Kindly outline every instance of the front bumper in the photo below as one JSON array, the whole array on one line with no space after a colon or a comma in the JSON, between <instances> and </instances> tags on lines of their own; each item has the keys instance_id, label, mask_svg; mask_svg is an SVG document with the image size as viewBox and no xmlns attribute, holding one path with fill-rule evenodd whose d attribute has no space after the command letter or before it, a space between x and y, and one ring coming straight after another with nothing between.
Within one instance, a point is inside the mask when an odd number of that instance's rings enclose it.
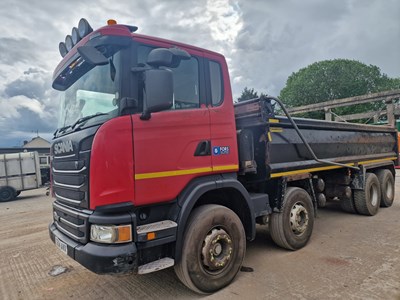
<instances>
[{"instance_id":1,"label":"front bumper","mask_svg":"<svg viewBox=\"0 0 400 300\"><path fill-rule=\"evenodd\" d=\"M138 261L137 248L134 242L124 244L108 245L103 245L96 243L90 242L84 245L78 243L68 237L58 230L52 222L49 226L49 231L50 237L55 244L55 237L67 245L67 254L72 258L88 269L98 274L112 274L137 273L138 267Z\"/></svg>"}]
</instances>

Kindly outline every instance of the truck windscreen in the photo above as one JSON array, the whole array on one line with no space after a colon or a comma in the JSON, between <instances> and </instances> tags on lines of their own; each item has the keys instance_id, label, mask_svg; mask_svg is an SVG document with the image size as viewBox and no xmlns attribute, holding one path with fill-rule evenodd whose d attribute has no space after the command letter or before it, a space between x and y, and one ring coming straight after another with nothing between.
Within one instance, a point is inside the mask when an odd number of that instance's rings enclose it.
<instances>
[{"instance_id":1,"label":"truck windscreen","mask_svg":"<svg viewBox=\"0 0 400 300\"><path fill-rule=\"evenodd\" d=\"M109 57L109 64L96 66L92 68L80 77L67 89L61 92L61 96L59 109L58 128L65 128L70 127L80 119L89 117L93 115L94 117L89 119L101 119L103 122L115 115L117 109L116 105L120 92L120 73L118 69L120 66L120 52L118 51Z\"/></svg>"}]
</instances>

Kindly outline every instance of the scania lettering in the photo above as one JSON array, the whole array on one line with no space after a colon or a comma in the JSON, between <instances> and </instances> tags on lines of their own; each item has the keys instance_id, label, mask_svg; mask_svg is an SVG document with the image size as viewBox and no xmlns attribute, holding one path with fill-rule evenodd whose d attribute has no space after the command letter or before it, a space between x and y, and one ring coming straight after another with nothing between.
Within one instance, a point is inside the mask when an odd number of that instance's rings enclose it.
<instances>
[{"instance_id":1,"label":"scania lettering","mask_svg":"<svg viewBox=\"0 0 400 300\"><path fill-rule=\"evenodd\" d=\"M53 220L49 227L50 237L60 250L93 272L100 274L130 273L144 274L174 266L178 278L190 289L198 293L212 293L230 284L239 271L245 256L246 242L256 237L256 224L267 225L273 241L281 248L295 250L306 247L312 233L317 210L329 201L338 201L346 212L372 216L382 207L391 207L394 197L394 166L398 156L396 132L393 128L305 119L290 117L280 99L268 96L234 104L226 61L223 55L208 50L168 40L137 34L137 27L117 24L113 21L106 26L93 31L84 18L59 47L62 59L54 71L52 87L60 93L58 128L53 138L52 159ZM277 107L283 116L276 115Z\"/></svg>"},{"instance_id":2,"label":"scania lettering","mask_svg":"<svg viewBox=\"0 0 400 300\"><path fill-rule=\"evenodd\" d=\"M73 148L72 141L68 140L70 141L65 141L54 144L53 148L54 150L54 154L56 155L71 152L73 152Z\"/></svg>"}]
</instances>

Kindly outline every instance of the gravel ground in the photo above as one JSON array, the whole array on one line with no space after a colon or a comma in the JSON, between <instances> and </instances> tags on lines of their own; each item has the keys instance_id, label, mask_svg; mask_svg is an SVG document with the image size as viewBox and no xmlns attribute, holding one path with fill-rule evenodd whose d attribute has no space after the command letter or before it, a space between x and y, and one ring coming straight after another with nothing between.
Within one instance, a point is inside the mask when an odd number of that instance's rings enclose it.
<instances>
[{"instance_id":1,"label":"gravel ground","mask_svg":"<svg viewBox=\"0 0 400 300\"><path fill-rule=\"evenodd\" d=\"M128 275L122 276L97 275L88 271L58 250L49 238L47 227L52 217L51 205L52 199L45 195L45 189L23 192L15 202L0 203L0 299L185 299L192 298L227 299L394 299L400 299L400 174L397 174L397 190L395 204L390 208L382 208L376 216L370 217L347 214L340 210L338 203L330 203L327 208L321 209L315 223L313 235L308 246L296 252L282 250L273 244L264 227L259 227L256 240L248 243L244 266L251 268L252 272L240 272L233 283L222 291L206 297L194 294L179 282L172 269L141 276ZM63 271L63 267L67 271L56 276L50 276L51 271Z\"/></svg>"}]
</instances>

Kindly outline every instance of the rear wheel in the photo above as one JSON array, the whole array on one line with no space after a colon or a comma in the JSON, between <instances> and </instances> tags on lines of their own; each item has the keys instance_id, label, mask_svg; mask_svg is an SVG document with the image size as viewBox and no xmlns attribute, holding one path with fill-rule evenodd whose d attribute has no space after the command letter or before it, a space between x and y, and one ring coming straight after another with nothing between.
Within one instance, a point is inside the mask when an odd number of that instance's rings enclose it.
<instances>
[{"instance_id":1,"label":"rear wheel","mask_svg":"<svg viewBox=\"0 0 400 300\"><path fill-rule=\"evenodd\" d=\"M269 225L271 237L278 246L291 250L296 250L305 246L311 236L314 222L314 213L312 201L310 195L303 189L296 187L289 187L286 192L283 205L283 211L280 213L274 213L271 215Z\"/></svg>"},{"instance_id":2,"label":"rear wheel","mask_svg":"<svg viewBox=\"0 0 400 300\"><path fill-rule=\"evenodd\" d=\"M379 170L376 174L378 178L380 184L381 194L381 201L380 206L383 207L390 207L393 203L395 195L395 181L392 172L386 169L382 169L384 170Z\"/></svg>"},{"instance_id":3,"label":"rear wheel","mask_svg":"<svg viewBox=\"0 0 400 300\"><path fill-rule=\"evenodd\" d=\"M356 209L358 213L364 215L371 216L375 215L378 211L380 205L381 199L381 194L380 185L379 181L377 177L374 173L366 173L365 184L364 190L354 190L354 201Z\"/></svg>"},{"instance_id":4,"label":"rear wheel","mask_svg":"<svg viewBox=\"0 0 400 300\"><path fill-rule=\"evenodd\" d=\"M225 207L218 205L204 205L195 209L191 215L184 236L181 259L175 264L175 271L179 279L190 289L198 293L212 293L226 286L233 280L240 268L245 254L246 242L244 229L240 219L233 211Z\"/></svg>"},{"instance_id":5,"label":"rear wheel","mask_svg":"<svg viewBox=\"0 0 400 300\"><path fill-rule=\"evenodd\" d=\"M13 200L16 196L16 193L14 189L10 187L2 187L4 188L0 188L0 201L3 202L9 201Z\"/></svg>"},{"instance_id":6,"label":"rear wheel","mask_svg":"<svg viewBox=\"0 0 400 300\"><path fill-rule=\"evenodd\" d=\"M340 200L340 204L343 211L350 213L357 213L353 198L353 197L349 198L341 198Z\"/></svg>"}]
</instances>

